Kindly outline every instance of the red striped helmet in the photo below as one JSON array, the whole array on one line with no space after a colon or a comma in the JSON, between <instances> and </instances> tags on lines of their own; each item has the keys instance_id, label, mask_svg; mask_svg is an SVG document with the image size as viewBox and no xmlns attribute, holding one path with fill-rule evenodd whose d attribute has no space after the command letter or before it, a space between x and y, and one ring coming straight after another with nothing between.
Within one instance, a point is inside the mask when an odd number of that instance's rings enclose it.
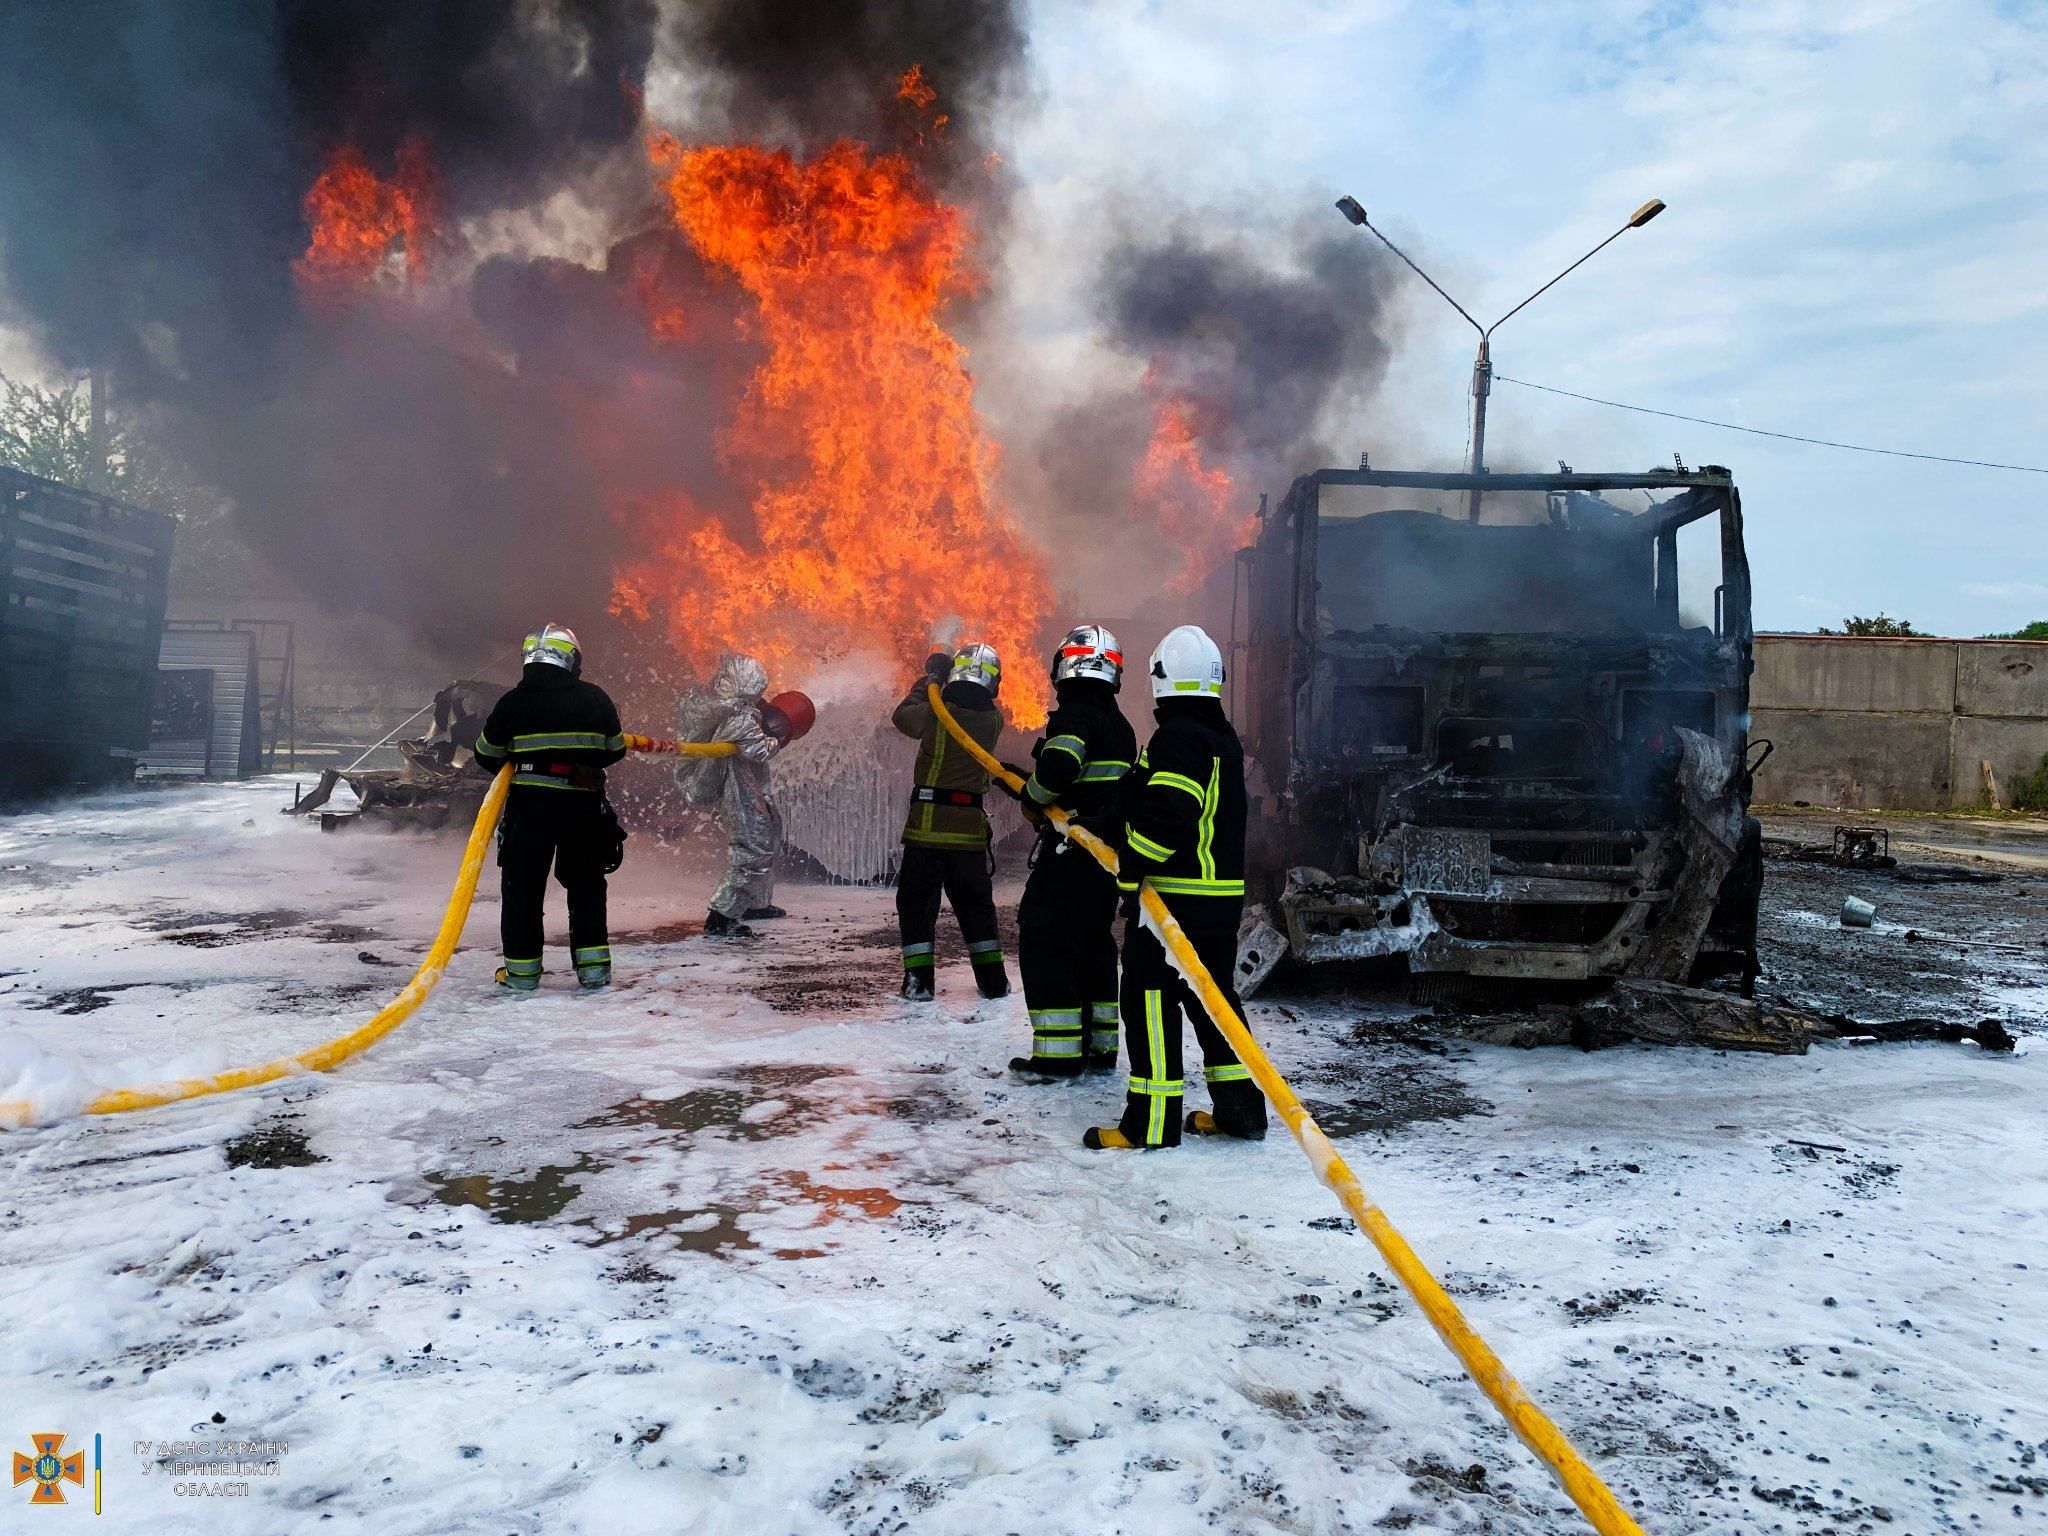
<instances>
[{"instance_id":1,"label":"red striped helmet","mask_svg":"<svg viewBox=\"0 0 2048 1536\"><path fill-rule=\"evenodd\" d=\"M1124 658L1118 640L1108 629L1098 624L1085 623L1070 630L1053 657L1052 676L1055 683L1077 678L1105 681L1114 692L1120 689Z\"/></svg>"}]
</instances>

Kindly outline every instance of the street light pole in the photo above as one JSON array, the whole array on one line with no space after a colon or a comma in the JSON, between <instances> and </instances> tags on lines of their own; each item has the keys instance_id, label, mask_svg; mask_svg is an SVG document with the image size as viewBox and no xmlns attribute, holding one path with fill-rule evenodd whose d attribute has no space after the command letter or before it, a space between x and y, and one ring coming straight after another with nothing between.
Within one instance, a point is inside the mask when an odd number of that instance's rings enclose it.
<instances>
[{"instance_id":1,"label":"street light pole","mask_svg":"<svg viewBox=\"0 0 2048 1536\"><path fill-rule=\"evenodd\" d=\"M1488 326L1482 326L1433 279L1370 222L1364 209L1354 198L1345 195L1335 205L1350 222L1369 231L1454 308L1475 329L1479 338L1472 383L1473 405L1469 473L1476 475L1485 473L1484 448L1487 404L1493 372L1490 355L1490 336L1496 329L1628 230L1642 227L1664 210L1667 204L1654 198L1637 209L1624 224ZM1479 521L1481 491L1475 484L1469 495L1468 521Z\"/></svg>"}]
</instances>

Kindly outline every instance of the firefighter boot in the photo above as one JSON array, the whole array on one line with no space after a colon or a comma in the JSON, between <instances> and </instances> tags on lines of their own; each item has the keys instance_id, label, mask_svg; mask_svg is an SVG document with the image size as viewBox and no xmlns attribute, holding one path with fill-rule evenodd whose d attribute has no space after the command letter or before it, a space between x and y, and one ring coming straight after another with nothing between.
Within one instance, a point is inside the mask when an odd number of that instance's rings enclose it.
<instances>
[{"instance_id":1,"label":"firefighter boot","mask_svg":"<svg viewBox=\"0 0 2048 1536\"><path fill-rule=\"evenodd\" d=\"M743 923L715 910L708 911L703 930L706 936L725 938L750 938L754 936L752 928Z\"/></svg>"},{"instance_id":2,"label":"firefighter boot","mask_svg":"<svg viewBox=\"0 0 2048 1536\"><path fill-rule=\"evenodd\" d=\"M1143 1148L1127 1138L1118 1126L1092 1127L1084 1133L1083 1146L1091 1150L1135 1150Z\"/></svg>"},{"instance_id":3,"label":"firefighter boot","mask_svg":"<svg viewBox=\"0 0 2048 1536\"><path fill-rule=\"evenodd\" d=\"M1246 1075L1234 1078L1209 1075L1209 1089L1215 1107L1213 1111L1194 1110L1186 1117L1186 1130L1191 1134L1203 1136L1224 1136L1247 1140L1263 1140L1267 1133L1267 1108L1264 1098L1241 1066L1207 1069L1207 1074L1233 1071Z\"/></svg>"},{"instance_id":4,"label":"firefighter boot","mask_svg":"<svg viewBox=\"0 0 2048 1536\"><path fill-rule=\"evenodd\" d=\"M929 967L905 970L900 996L911 1001L932 1001L935 995L932 972Z\"/></svg>"},{"instance_id":5,"label":"firefighter boot","mask_svg":"<svg viewBox=\"0 0 2048 1536\"><path fill-rule=\"evenodd\" d=\"M496 972L495 979L499 986L515 993L524 993L538 991L541 974L541 963L540 959L524 960L515 960L508 958Z\"/></svg>"},{"instance_id":6,"label":"firefighter boot","mask_svg":"<svg viewBox=\"0 0 2048 1536\"><path fill-rule=\"evenodd\" d=\"M989 999L997 999L1008 995L1011 987L999 938L969 942L967 947L972 971L981 997Z\"/></svg>"},{"instance_id":7,"label":"firefighter boot","mask_svg":"<svg viewBox=\"0 0 2048 1536\"><path fill-rule=\"evenodd\" d=\"M1081 1070L1079 1064L1051 1061L1035 1056L1011 1057L1008 1066L1009 1071L1020 1076L1026 1083L1043 1084L1079 1077Z\"/></svg>"},{"instance_id":8,"label":"firefighter boot","mask_svg":"<svg viewBox=\"0 0 2048 1536\"><path fill-rule=\"evenodd\" d=\"M742 914L746 921L756 921L782 919L788 916L787 911L773 904L749 908Z\"/></svg>"}]
</instances>

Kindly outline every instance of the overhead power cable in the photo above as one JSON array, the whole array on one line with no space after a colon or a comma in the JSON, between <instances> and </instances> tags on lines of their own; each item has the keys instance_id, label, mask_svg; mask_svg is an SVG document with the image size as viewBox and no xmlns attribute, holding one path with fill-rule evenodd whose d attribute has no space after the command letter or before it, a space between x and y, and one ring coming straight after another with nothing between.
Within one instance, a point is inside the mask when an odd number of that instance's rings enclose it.
<instances>
[{"instance_id":1,"label":"overhead power cable","mask_svg":"<svg viewBox=\"0 0 2048 1536\"><path fill-rule=\"evenodd\" d=\"M1757 428L1610 400L1496 374L1498 381L1613 408L1753 435L1854 452L1976 467L2048 475L2048 467L1990 461L1861 445Z\"/></svg>"}]
</instances>

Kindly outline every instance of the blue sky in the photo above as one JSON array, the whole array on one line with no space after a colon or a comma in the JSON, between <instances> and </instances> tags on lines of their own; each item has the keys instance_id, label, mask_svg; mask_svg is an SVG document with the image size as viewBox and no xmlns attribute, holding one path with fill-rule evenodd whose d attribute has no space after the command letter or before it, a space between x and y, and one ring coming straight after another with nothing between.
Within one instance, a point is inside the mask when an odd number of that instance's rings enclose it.
<instances>
[{"instance_id":1,"label":"blue sky","mask_svg":"<svg viewBox=\"0 0 2048 1536\"><path fill-rule=\"evenodd\" d=\"M1500 330L1494 352L1500 373L1619 400L1791 432L1967 457L2048 464L2041 357L2048 318L2048 7L1980 3L1503 4L1040 0L1032 8L1034 103L1008 151L1027 188L1008 287L1038 344L1079 364L1092 344L1081 253L1150 185L1255 239L1279 240L1348 191L1473 312L1490 321L1656 195L1671 206ZM1683 458L1730 465L1743 489L1760 626L1801 630L1882 609L1938 633L1978 634L2048 617L2048 477L1871 458L1624 414L1500 385L1489 417L1490 463L1625 469ZM1472 333L1438 298L1414 282L1404 298L1402 341L1386 389L1332 431L1386 465L1454 462L1465 444Z\"/></svg>"}]
</instances>

